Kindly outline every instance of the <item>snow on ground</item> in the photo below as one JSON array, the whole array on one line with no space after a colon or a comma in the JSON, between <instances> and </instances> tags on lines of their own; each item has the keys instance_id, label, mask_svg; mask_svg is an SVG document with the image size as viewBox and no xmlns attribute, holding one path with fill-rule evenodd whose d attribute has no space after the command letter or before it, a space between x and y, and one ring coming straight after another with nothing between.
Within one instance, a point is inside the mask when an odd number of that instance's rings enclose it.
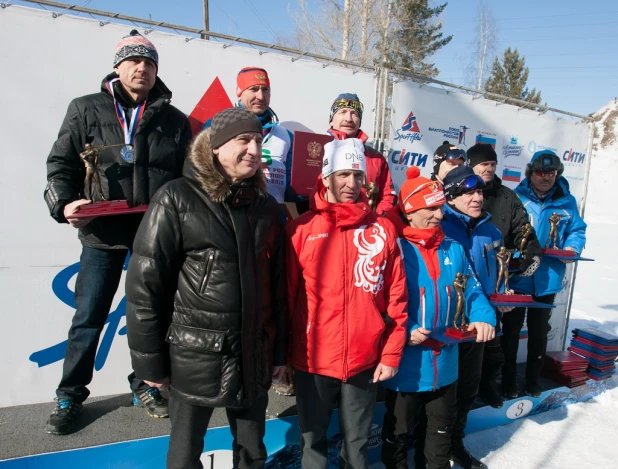
<instances>
[{"instance_id":1,"label":"snow on ground","mask_svg":"<svg viewBox=\"0 0 618 469\"><path fill-rule=\"evenodd\" d=\"M491 469L565 469L580 468L613 469L618 467L618 448L615 441L618 430L618 387L587 402L573 404L514 422L509 424L468 435L464 441L472 454L480 458ZM595 152L592 159L587 202L584 219L588 223L587 240L584 256L595 259L595 262L581 262L578 266L569 329L590 327L618 335L618 212L617 208L618 198L615 189L618 185L618 141L608 147ZM618 110L618 104L614 102L598 112L607 113L610 107ZM384 467L380 463L372 465L372 469L378 469ZM413 459L410 455L408 467L414 467ZM618 136L618 122L614 130ZM567 343L572 339L569 332Z\"/></svg>"},{"instance_id":2,"label":"snow on ground","mask_svg":"<svg viewBox=\"0 0 618 469\"><path fill-rule=\"evenodd\" d=\"M618 447L614 444L618 430L618 387L587 402L574 404L520 420L507 425L479 432L466 437L466 444L471 452L485 462L490 469L560 469L583 468L609 469L618 467ZM617 199L615 189L618 185L618 142L606 148L598 150L593 156L584 220L588 223L587 240L584 256L595 259L595 262L581 262L578 266L569 329L590 327L618 335L618 212L616 208ZM570 332L567 338L567 345L571 338Z\"/></svg>"},{"instance_id":3,"label":"snow on ground","mask_svg":"<svg viewBox=\"0 0 618 469\"><path fill-rule=\"evenodd\" d=\"M505 426L498 427L475 433L466 437L466 444L471 453L478 457L491 469L562 469L581 468L612 469L618 467L618 449L614 443L618 429L618 387L587 402L573 404L520 420Z\"/></svg>"},{"instance_id":4,"label":"snow on ground","mask_svg":"<svg viewBox=\"0 0 618 469\"><path fill-rule=\"evenodd\" d=\"M466 437L466 444L471 452L486 463L490 469L560 469L583 468L608 469L618 467L618 447L614 444L618 430L618 387L587 402L574 404L514 422L508 425L479 432ZM590 327L618 335L618 212L616 208L617 199L615 189L618 185L618 142L594 153L591 165L588 193L584 218L588 224L585 257L593 258L596 262L581 262L578 266L569 329ZM570 332L567 338L567 345L571 338ZM618 108L615 103L609 106Z\"/></svg>"}]
</instances>

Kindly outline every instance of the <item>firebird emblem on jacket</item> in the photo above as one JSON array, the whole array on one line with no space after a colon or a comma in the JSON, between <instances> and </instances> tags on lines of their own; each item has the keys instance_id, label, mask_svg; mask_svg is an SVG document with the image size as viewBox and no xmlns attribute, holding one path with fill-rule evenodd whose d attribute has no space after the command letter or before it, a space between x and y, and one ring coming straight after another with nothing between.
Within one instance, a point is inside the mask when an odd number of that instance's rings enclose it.
<instances>
[{"instance_id":1,"label":"firebird emblem on jacket","mask_svg":"<svg viewBox=\"0 0 618 469\"><path fill-rule=\"evenodd\" d=\"M357 248L359 253L354 269L355 286L361 288L366 292L374 294L378 293L382 288L384 283L383 272L386 266L386 259L381 265L377 265L375 259L384 250L385 244L387 238L383 227L376 222L368 226L364 225L355 230L354 235L354 244Z\"/></svg>"}]
</instances>

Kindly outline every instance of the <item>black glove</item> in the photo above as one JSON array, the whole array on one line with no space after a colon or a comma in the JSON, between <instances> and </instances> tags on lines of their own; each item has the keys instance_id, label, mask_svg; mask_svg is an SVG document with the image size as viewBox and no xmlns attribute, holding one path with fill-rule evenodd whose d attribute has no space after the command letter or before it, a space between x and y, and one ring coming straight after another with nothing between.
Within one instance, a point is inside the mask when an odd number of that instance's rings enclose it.
<instances>
[{"instance_id":1,"label":"black glove","mask_svg":"<svg viewBox=\"0 0 618 469\"><path fill-rule=\"evenodd\" d=\"M540 256L531 256L533 257L523 259L521 262L521 272L517 274L523 277L527 277L532 276L539 266L540 264Z\"/></svg>"}]
</instances>

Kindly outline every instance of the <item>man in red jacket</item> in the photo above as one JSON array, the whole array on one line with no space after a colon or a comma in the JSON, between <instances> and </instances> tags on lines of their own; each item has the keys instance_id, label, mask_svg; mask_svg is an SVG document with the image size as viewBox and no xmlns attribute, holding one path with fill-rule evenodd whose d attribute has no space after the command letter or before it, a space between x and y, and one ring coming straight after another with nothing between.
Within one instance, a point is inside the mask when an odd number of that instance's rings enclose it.
<instances>
[{"instance_id":1,"label":"man in red jacket","mask_svg":"<svg viewBox=\"0 0 618 469\"><path fill-rule=\"evenodd\" d=\"M288 224L287 231L288 290L290 311L290 364L293 369L301 440L302 466L318 469L327 467L327 431L332 411L338 407L342 444L341 455L346 467L358 469L368 468L367 451L368 439L377 392L377 383L393 377L397 372L406 339L407 293L403 267L395 229L390 221L372 212L361 189L365 175L365 150L362 140L352 138L344 140L335 140L325 145L322 174L310 199L311 210Z\"/></svg>"},{"instance_id":2,"label":"man in red jacket","mask_svg":"<svg viewBox=\"0 0 618 469\"><path fill-rule=\"evenodd\" d=\"M363 111L363 105L356 94L350 93L343 93L336 98L331 107L328 133L340 141L349 138L356 138L365 143L369 137L360 128ZM366 169L366 184L374 183L377 189L377 204L375 210L379 216L383 216L396 204L396 195L387 162L379 152L365 145Z\"/></svg>"}]
</instances>

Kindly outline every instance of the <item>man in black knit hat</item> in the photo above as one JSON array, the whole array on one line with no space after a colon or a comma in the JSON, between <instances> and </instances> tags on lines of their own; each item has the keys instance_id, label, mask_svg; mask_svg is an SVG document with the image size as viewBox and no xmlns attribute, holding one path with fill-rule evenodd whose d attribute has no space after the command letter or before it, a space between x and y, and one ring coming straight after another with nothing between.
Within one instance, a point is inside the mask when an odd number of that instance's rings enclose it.
<instances>
[{"instance_id":1,"label":"man in black knit hat","mask_svg":"<svg viewBox=\"0 0 618 469\"><path fill-rule=\"evenodd\" d=\"M501 231L506 249L518 249L523 236L522 229L528 222L526 211L521 201L512 190L503 185L501 179L495 175L497 162L497 154L490 144L476 144L468 149L467 153L469 161L469 166L485 181L483 208L492 215L491 222ZM480 397L493 407L502 407L503 403L496 381L497 376L504 361L504 355L500 346L500 336L485 344L482 375L479 393ZM517 273L522 276L531 276L539 266L542 254L542 250L535 233L534 228L530 227L530 232L527 237L526 252L521 264L521 272ZM518 397L511 393L507 393L506 398Z\"/></svg>"},{"instance_id":2,"label":"man in black knit hat","mask_svg":"<svg viewBox=\"0 0 618 469\"><path fill-rule=\"evenodd\" d=\"M459 148L458 146L450 144L448 141L444 141L442 145L438 147L434 153L433 161L434 161L433 171L431 179L436 180L442 184L445 176L453 169L459 166L466 164L468 158L465 151Z\"/></svg>"}]
</instances>

